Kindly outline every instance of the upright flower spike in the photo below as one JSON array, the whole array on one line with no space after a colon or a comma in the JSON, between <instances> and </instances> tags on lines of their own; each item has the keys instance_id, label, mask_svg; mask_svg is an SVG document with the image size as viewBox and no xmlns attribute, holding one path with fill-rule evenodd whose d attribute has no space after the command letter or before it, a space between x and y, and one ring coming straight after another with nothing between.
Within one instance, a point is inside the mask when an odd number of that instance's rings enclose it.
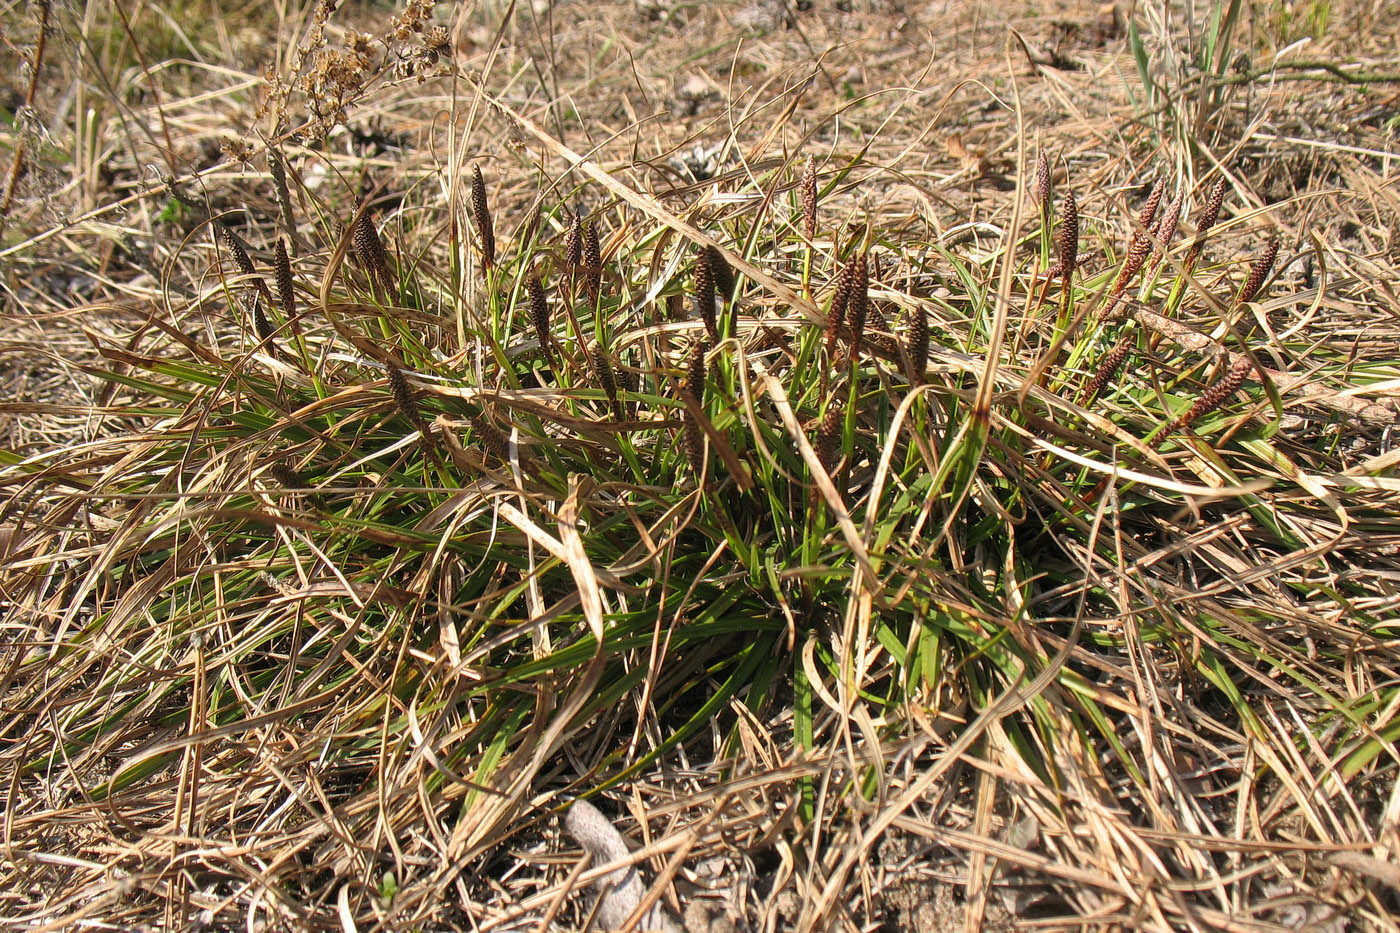
<instances>
[{"instance_id":1,"label":"upright flower spike","mask_svg":"<svg viewBox=\"0 0 1400 933\"><path fill-rule=\"evenodd\" d=\"M1045 150L1041 149L1038 154L1034 178L1034 193L1037 203L1048 206L1051 196L1051 168L1049 158Z\"/></svg>"},{"instance_id":2,"label":"upright flower spike","mask_svg":"<svg viewBox=\"0 0 1400 933\"><path fill-rule=\"evenodd\" d=\"M847 313L847 317L851 332L851 359L853 366L858 362L861 344L863 338L869 303L868 291L869 283L869 266L867 254L862 253L855 261L855 268Z\"/></svg>"},{"instance_id":3,"label":"upright flower spike","mask_svg":"<svg viewBox=\"0 0 1400 933\"><path fill-rule=\"evenodd\" d=\"M1184 201L1184 193L1179 193L1169 205L1167 209L1155 224L1153 231L1155 241L1156 257L1154 261L1153 268L1159 264L1168 250L1177 230Z\"/></svg>"},{"instance_id":4,"label":"upright flower spike","mask_svg":"<svg viewBox=\"0 0 1400 933\"><path fill-rule=\"evenodd\" d=\"M814 159L809 155L799 185L799 196L802 209L803 230L807 240L812 241L815 237L817 218L817 176Z\"/></svg>"},{"instance_id":5,"label":"upright flower spike","mask_svg":"<svg viewBox=\"0 0 1400 933\"><path fill-rule=\"evenodd\" d=\"M907 351L912 369L909 375L911 385L918 386L923 384L926 374L930 343L930 332L926 313L921 308L914 308L910 310L911 319Z\"/></svg>"},{"instance_id":6,"label":"upright flower spike","mask_svg":"<svg viewBox=\"0 0 1400 933\"><path fill-rule=\"evenodd\" d=\"M720 249L708 244L703 250L705 259L710 265L717 296L721 302L727 301L732 295L735 282L734 273Z\"/></svg>"},{"instance_id":7,"label":"upright flower spike","mask_svg":"<svg viewBox=\"0 0 1400 933\"><path fill-rule=\"evenodd\" d=\"M1188 253L1184 266L1189 271L1193 268L1199 257L1206 234L1215 224L1219 216L1227 186L1227 179L1222 174L1213 187L1197 226L1197 234Z\"/></svg>"},{"instance_id":8,"label":"upright flower spike","mask_svg":"<svg viewBox=\"0 0 1400 933\"><path fill-rule=\"evenodd\" d=\"M526 279L526 290L531 320L543 354L548 362L553 363L553 356L550 344L550 313L545 293L538 274L534 274Z\"/></svg>"},{"instance_id":9,"label":"upright flower spike","mask_svg":"<svg viewBox=\"0 0 1400 933\"><path fill-rule=\"evenodd\" d=\"M290 322L294 320L296 303L293 274L289 256L283 238L279 237L274 244L274 271L280 308L286 321Z\"/></svg>"},{"instance_id":10,"label":"upright flower spike","mask_svg":"<svg viewBox=\"0 0 1400 933\"><path fill-rule=\"evenodd\" d=\"M1056 236L1058 249L1057 262L1047 271L1047 277L1061 276L1064 286L1067 290L1076 267L1079 237L1079 223L1076 199L1072 190L1066 192L1060 212L1060 225Z\"/></svg>"},{"instance_id":11,"label":"upright flower spike","mask_svg":"<svg viewBox=\"0 0 1400 933\"><path fill-rule=\"evenodd\" d=\"M600 343L595 343L591 349L589 359L599 384L604 391L611 405L614 414L618 420L622 420L623 412L618 395L618 385L612 365L607 352Z\"/></svg>"},{"instance_id":12,"label":"upright flower spike","mask_svg":"<svg viewBox=\"0 0 1400 933\"><path fill-rule=\"evenodd\" d=\"M485 185L479 166L474 166L471 184L471 204L473 219L480 242L484 268L489 270L495 263L495 243L493 223L489 209Z\"/></svg>"},{"instance_id":13,"label":"upright flower spike","mask_svg":"<svg viewBox=\"0 0 1400 933\"><path fill-rule=\"evenodd\" d=\"M586 284L591 298L596 305L600 297L602 268L601 249L595 222L591 219L584 224L582 231L582 264Z\"/></svg>"},{"instance_id":14,"label":"upright flower spike","mask_svg":"<svg viewBox=\"0 0 1400 933\"><path fill-rule=\"evenodd\" d=\"M855 263L853 259L844 266L839 275L828 314L828 320L824 340L828 358L833 354L840 329L845 321L848 308L855 286Z\"/></svg>"},{"instance_id":15,"label":"upright flower spike","mask_svg":"<svg viewBox=\"0 0 1400 933\"><path fill-rule=\"evenodd\" d=\"M715 306L716 300L715 271L710 252L702 251L696 261L694 272L694 298L696 315L703 321L709 339L717 341L719 337Z\"/></svg>"},{"instance_id":16,"label":"upright flower spike","mask_svg":"<svg viewBox=\"0 0 1400 933\"><path fill-rule=\"evenodd\" d=\"M388 255L373 221L367 210L360 213L355 221L352 235L354 250L359 261L374 282L382 288L387 296L393 296L397 289L390 267Z\"/></svg>"},{"instance_id":17,"label":"upright flower spike","mask_svg":"<svg viewBox=\"0 0 1400 933\"><path fill-rule=\"evenodd\" d=\"M230 254L239 273L243 275L250 275L255 271L254 266L241 239L231 228L222 222L216 224L219 239Z\"/></svg>"},{"instance_id":18,"label":"upright flower spike","mask_svg":"<svg viewBox=\"0 0 1400 933\"><path fill-rule=\"evenodd\" d=\"M1253 300L1260 290L1273 267L1279 248L1279 241L1271 238L1266 245L1263 253L1255 259L1251 266L1249 275L1236 301L1237 306Z\"/></svg>"},{"instance_id":19,"label":"upright flower spike","mask_svg":"<svg viewBox=\"0 0 1400 933\"><path fill-rule=\"evenodd\" d=\"M841 428L844 420L844 410L839 400L833 399L826 412L819 428L814 448L818 460L829 475L832 475L837 461L837 451Z\"/></svg>"}]
</instances>

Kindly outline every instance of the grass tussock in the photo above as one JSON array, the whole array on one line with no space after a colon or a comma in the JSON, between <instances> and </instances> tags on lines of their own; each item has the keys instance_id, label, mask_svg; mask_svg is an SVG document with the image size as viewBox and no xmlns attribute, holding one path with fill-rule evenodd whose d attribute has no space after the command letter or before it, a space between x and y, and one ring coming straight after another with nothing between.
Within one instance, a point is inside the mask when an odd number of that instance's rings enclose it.
<instances>
[{"instance_id":1,"label":"grass tussock","mask_svg":"<svg viewBox=\"0 0 1400 933\"><path fill-rule=\"evenodd\" d=\"M1311 195L1268 207L1254 195L1259 126L1230 121L1234 84L1166 86L1139 31L1076 52L1140 67L1152 112L1132 132L1096 131L1129 149L1113 159L1052 136L1037 146L1003 109L1004 152L961 141L940 162L916 163L930 121L953 118L929 95L824 97L815 111L796 90L729 101L692 127L654 144L597 131L585 50L535 48L549 73L501 64L567 24L474 10L453 21L416 0L376 25L323 1L281 24L281 52L242 131L206 169L180 166L137 200L168 197L169 217L126 220L122 251L159 250L159 276L92 246L92 229L14 212L0 249L34 269L84 269L83 352L62 364L98 386L83 406L19 395L10 407L25 419L75 419L47 435L16 433L0 455L0 774L5 784L1 913L16 925L525 929L588 924L704 927L706 903L758 929L853 929L950 921L1186 929L1390 923L1395 909L1399 490L1387 433L1397 417L1393 266L1377 197L1355 232L1312 228ZM1031 77L999 73L1003 100L1046 106L1044 61ZM15 325L65 319L12 282ZM685 161L683 143L718 132L728 143L714 166ZM711 10L674 7L655 28L701 34ZM414 106L427 146L376 123ZM805 28L871 27L885 13L860 11ZM809 56L799 60L812 87L842 85ZM1393 198L1388 182L1363 165L1351 178ZM1165 131L1192 119L1204 129L1192 144ZM766 37L770 54L806 54ZM45 359L38 335L16 345Z\"/></svg>"}]
</instances>

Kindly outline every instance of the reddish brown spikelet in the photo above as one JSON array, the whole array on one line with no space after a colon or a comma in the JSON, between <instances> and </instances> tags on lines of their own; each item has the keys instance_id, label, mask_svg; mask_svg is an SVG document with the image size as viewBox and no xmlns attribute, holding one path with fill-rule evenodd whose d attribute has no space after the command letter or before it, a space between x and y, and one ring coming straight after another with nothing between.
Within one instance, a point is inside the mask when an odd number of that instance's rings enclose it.
<instances>
[{"instance_id":1,"label":"reddish brown spikelet","mask_svg":"<svg viewBox=\"0 0 1400 933\"><path fill-rule=\"evenodd\" d=\"M694 300L696 313L704 323L709 339L718 340L718 332L715 309L716 291L713 265L709 251L703 251L695 264Z\"/></svg>"},{"instance_id":2,"label":"reddish brown spikelet","mask_svg":"<svg viewBox=\"0 0 1400 933\"><path fill-rule=\"evenodd\" d=\"M844 322L854 288L854 260L844 267L838 277L829 312L827 327L825 333L825 344L828 355L833 352L839 332Z\"/></svg>"},{"instance_id":3,"label":"reddish brown spikelet","mask_svg":"<svg viewBox=\"0 0 1400 933\"><path fill-rule=\"evenodd\" d=\"M1205 391L1193 404L1187 412L1173 423L1171 430L1176 430L1190 424L1219 407L1235 393L1254 369L1254 365L1248 357L1240 356L1232 364L1226 375Z\"/></svg>"},{"instance_id":4,"label":"reddish brown spikelet","mask_svg":"<svg viewBox=\"0 0 1400 933\"><path fill-rule=\"evenodd\" d=\"M1079 237L1079 222L1076 199L1072 190L1067 192L1062 203L1060 223L1058 234L1058 262L1050 273L1060 275L1068 284L1076 268Z\"/></svg>"},{"instance_id":5,"label":"reddish brown spikelet","mask_svg":"<svg viewBox=\"0 0 1400 933\"><path fill-rule=\"evenodd\" d=\"M817 175L814 159L809 155L799 185L799 194L802 210L803 228L805 236L809 241L814 239L817 220Z\"/></svg>"},{"instance_id":6,"label":"reddish brown spikelet","mask_svg":"<svg viewBox=\"0 0 1400 933\"><path fill-rule=\"evenodd\" d=\"M1087 405L1093 402L1103 390L1115 377L1127 358L1130 348L1130 343L1126 337L1121 337L1100 362L1093 376L1086 387L1082 404Z\"/></svg>"},{"instance_id":7,"label":"reddish brown spikelet","mask_svg":"<svg viewBox=\"0 0 1400 933\"><path fill-rule=\"evenodd\" d=\"M1210 229L1214 226L1219 216L1227 186L1227 179L1222 175L1213 187L1197 227L1197 234L1186 259L1187 267L1193 266L1199 256L1205 236Z\"/></svg>"},{"instance_id":8,"label":"reddish brown spikelet","mask_svg":"<svg viewBox=\"0 0 1400 933\"><path fill-rule=\"evenodd\" d=\"M1048 205L1051 197L1051 167L1048 155L1043 149L1038 153L1034 178L1034 194L1037 202L1043 205Z\"/></svg>"},{"instance_id":9,"label":"reddish brown spikelet","mask_svg":"<svg viewBox=\"0 0 1400 933\"><path fill-rule=\"evenodd\" d=\"M688 462L697 477L702 474L704 462L703 430L695 416L687 409L683 417L683 440ZM707 348L703 341L696 345L692 352L687 368L686 378L682 391L688 394L698 406L703 406L703 400L705 380L705 356Z\"/></svg>"},{"instance_id":10,"label":"reddish brown spikelet","mask_svg":"<svg viewBox=\"0 0 1400 933\"><path fill-rule=\"evenodd\" d=\"M735 282L734 273L720 249L708 244L704 249L704 257L711 267L712 275L717 295L721 301L727 301L732 294Z\"/></svg>"},{"instance_id":11,"label":"reddish brown spikelet","mask_svg":"<svg viewBox=\"0 0 1400 933\"><path fill-rule=\"evenodd\" d=\"M230 227L220 221L217 225L219 238L232 257L239 274L248 275L254 273L254 266L241 239Z\"/></svg>"},{"instance_id":12,"label":"reddish brown spikelet","mask_svg":"<svg viewBox=\"0 0 1400 933\"><path fill-rule=\"evenodd\" d=\"M601 344L595 343L590 352L590 361L596 378L600 386L604 391L611 404L615 415L621 420L622 411L618 396L618 385L611 362L606 351Z\"/></svg>"},{"instance_id":13,"label":"reddish brown spikelet","mask_svg":"<svg viewBox=\"0 0 1400 933\"><path fill-rule=\"evenodd\" d=\"M595 222L590 220L583 226L582 241L582 258L587 287L592 298L596 304L599 297L601 288L602 262L600 244Z\"/></svg>"},{"instance_id":14,"label":"reddish brown spikelet","mask_svg":"<svg viewBox=\"0 0 1400 933\"><path fill-rule=\"evenodd\" d=\"M1158 178L1150 192L1148 198L1140 212L1138 219L1140 227L1145 230L1150 229L1155 219L1166 188L1166 178ZM1134 238L1147 235L1138 230L1134 229Z\"/></svg>"},{"instance_id":15,"label":"reddish brown spikelet","mask_svg":"<svg viewBox=\"0 0 1400 933\"><path fill-rule=\"evenodd\" d=\"M1251 266L1249 275L1237 299L1237 304L1243 304L1254 299L1263 285L1273 266L1276 259L1279 247L1278 239L1270 239L1266 245L1263 253L1255 259Z\"/></svg>"},{"instance_id":16,"label":"reddish brown spikelet","mask_svg":"<svg viewBox=\"0 0 1400 933\"><path fill-rule=\"evenodd\" d=\"M479 166L474 166L471 184L471 206L473 219L480 241L484 266L489 269L495 262L495 244L493 223L489 209L485 185Z\"/></svg>"},{"instance_id":17,"label":"reddish brown spikelet","mask_svg":"<svg viewBox=\"0 0 1400 933\"><path fill-rule=\"evenodd\" d=\"M402 370L392 363L386 363L386 373L388 382L395 405L402 414L416 426L421 426L421 418L414 391Z\"/></svg>"},{"instance_id":18,"label":"reddish brown spikelet","mask_svg":"<svg viewBox=\"0 0 1400 933\"><path fill-rule=\"evenodd\" d=\"M285 319L291 321L295 316L296 302L292 269L289 256L283 239L279 237L274 244L274 265L275 283L277 287L279 304Z\"/></svg>"},{"instance_id":19,"label":"reddish brown spikelet","mask_svg":"<svg viewBox=\"0 0 1400 933\"><path fill-rule=\"evenodd\" d=\"M912 369L910 380L913 385L921 385L925 379L930 343L930 334L927 316L922 309L915 308L910 311L912 318L909 332L908 353Z\"/></svg>"},{"instance_id":20,"label":"reddish brown spikelet","mask_svg":"<svg viewBox=\"0 0 1400 933\"><path fill-rule=\"evenodd\" d=\"M844 418L844 410L839 402L833 401L828 408L819 428L814 449L818 460L826 471L831 474L836 464L838 443Z\"/></svg>"},{"instance_id":21,"label":"reddish brown spikelet","mask_svg":"<svg viewBox=\"0 0 1400 933\"><path fill-rule=\"evenodd\" d=\"M867 256L863 253L855 261L855 269L847 314L851 332L851 357L853 362L858 359L869 307L868 289L869 285L869 265Z\"/></svg>"},{"instance_id":22,"label":"reddish brown spikelet","mask_svg":"<svg viewBox=\"0 0 1400 933\"><path fill-rule=\"evenodd\" d=\"M395 290L394 278L390 269L388 254L379 235L378 231L368 212L360 212L354 223L353 244L358 259L374 281L378 283L387 294L393 294Z\"/></svg>"},{"instance_id":23,"label":"reddish brown spikelet","mask_svg":"<svg viewBox=\"0 0 1400 933\"><path fill-rule=\"evenodd\" d=\"M501 463L508 466L510 461L508 438L505 433L495 426L483 411L481 414L469 413L469 420L483 447L490 456Z\"/></svg>"},{"instance_id":24,"label":"reddish brown spikelet","mask_svg":"<svg viewBox=\"0 0 1400 933\"><path fill-rule=\"evenodd\" d=\"M582 263L582 250L583 224L582 217L578 214L574 214L570 219L569 226L565 236L565 262L572 269L578 269Z\"/></svg>"},{"instance_id":25,"label":"reddish brown spikelet","mask_svg":"<svg viewBox=\"0 0 1400 933\"><path fill-rule=\"evenodd\" d=\"M526 288L531 320L543 353L551 362L553 358L550 343L550 311L544 290L538 275L532 275L526 281Z\"/></svg>"},{"instance_id":26,"label":"reddish brown spikelet","mask_svg":"<svg viewBox=\"0 0 1400 933\"><path fill-rule=\"evenodd\" d=\"M1184 201L1184 194L1178 194L1169 205L1167 209L1158 220L1153 230L1155 238L1156 248L1160 253L1165 253L1176 233Z\"/></svg>"}]
</instances>

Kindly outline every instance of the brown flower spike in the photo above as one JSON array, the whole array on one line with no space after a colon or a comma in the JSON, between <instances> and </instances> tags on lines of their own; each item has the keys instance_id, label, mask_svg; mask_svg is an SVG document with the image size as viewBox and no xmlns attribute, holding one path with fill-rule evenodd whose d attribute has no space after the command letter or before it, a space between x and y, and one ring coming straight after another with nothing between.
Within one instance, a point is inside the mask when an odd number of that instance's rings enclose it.
<instances>
[{"instance_id":1,"label":"brown flower spike","mask_svg":"<svg viewBox=\"0 0 1400 933\"><path fill-rule=\"evenodd\" d=\"M396 284L390 268L388 255L376 227L368 212L360 213L354 223L353 235L353 245L358 260L374 281L383 289L386 295L392 296L396 291Z\"/></svg>"},{"instance_id":2,"label":"brown flower spike","mask_svg":"<svg viewBox=\"0 0 1400 933\"><path fill-rule=\"evenodd\" d=\"M1271 239L1266 245L1263 253L1252 263L1249 275L1237 299L1236 304L1243 304L1253 300L1259 292L1271 270L1276 259L1279 248L1279 243L1277 239Z\"/></svg>"},{"instance_id":3,"label":"brown flower spike","mask_svg":"<svg viewBox=\"0 0 1400 933\"><path fill-rule=\"evenodd\" d=\"M289 256L283 239L279 237L274 244L274 274L278 293L279 305L285 319L290 322L294 319L296 303L293 274Z\"/></svg>"},{"instance_id":4,"label":"brown flower spike","mask_svg":"<svg viewBox=\"0 0 1400 933\"><path fill-rule=\"evenodd\" d=\"M1093 402L1107 385L1112 381L1126 360L1131 346L1126 336L1120 338L1100 362L1093 376L1085 388L1082 405L1087 405Z\"/></svg>"},{"instance_id":5,"label":"brown flower spike","mask_svg":"<svg viewBox=\"0 0 1400 933\"><path fill-rule=\"evenodd\" d=\"M707 334L711 340L719 340L715 308L716 296L715 272L709 251L702 251L695 264L694 300L696 314L703 321Z\"/></svg>"},{"instance_id":6,"label":"brown flower spike","mask_svg":"<svg viewBox=\"0 0 1400 933\"><path fill-rule=\"evenodd\" d=\"M816 230L817 218L817 176L814 159L809 155L806 163L803 174L799 183L799 196L802 209L803 229L806 238L810 241L814 239Z\"/></svg>"},{"instance_id":7,"label":"brown flower spike","mask_svg":"<svg viewBox=\"0 0 1400 933\"><path fill-rule=\"evenodd\" d=\"M683 440L688 462L697 478L702 474L704 465L703 431L698 421L687 408L684 414ZM688 365L683 391L691 396L697 406L703 407L705 376L705 357L707 350L706 342L702 341L694 347Z\"/></svg>"},{"instance_id":8,"label":"brown flower spike","mask_svg":"<svg viewBox=\"0 0 1400 933\"><path fill-rule=\"evenodd\" d=\"M484 180L479 166L474 166L471 184L471 204L473 220L480 240L484 269L490 269L495 263L495 241L493 224L488 204Z\"/></svg>"}]
</instances>

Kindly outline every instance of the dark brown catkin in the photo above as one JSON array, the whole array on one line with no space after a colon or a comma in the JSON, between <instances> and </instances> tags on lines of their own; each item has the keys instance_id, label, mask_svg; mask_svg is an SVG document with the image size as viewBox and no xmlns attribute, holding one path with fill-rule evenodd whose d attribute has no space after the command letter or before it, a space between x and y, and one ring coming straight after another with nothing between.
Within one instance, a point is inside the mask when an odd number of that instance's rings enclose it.
<instances>
[{"instance_id":1,"label":"dark brown catkin","mask_svg":"<svg viewBox=\"0 0 1400 933\"><path fill-rule=\"evenodd\" d=\"M583 226L582 239L582 259L586 284L592 300L596 303L600 297L602 268L601 249L595 222L591 219Z\"/></svg>"},{"instance_id":2,"label":"dark brown catkin","mask_svg":"<svg viewBox=\"0 0 1400 933\"><path fill-rule=\"evenodd\" d=\"M1197 234L1188 253L1185 264L1188 269L1194 266L1200 254L1206 234L1215 224L1219 216L1227 186L1227 179L1222 174L1213 187L1197 226Z\"/></svg>"},{"instance_id":3,"label":"dark brown catkin","mask_svg":"<svg viewBox=\"0 0 1400 933\"><path fill-rule=\"evenodd\" d=\"M835 289L829 311L824 340L827 353L829 357L834 351L839 332L845 320L848 307L854 287L854 259L841 270L838 275Z\"/></svg>"},{"instance_id":4,"label":"dark brown catkin","mask_svg":"<svg viewBox=\"0 0 1400 933\"><path fill-rule=\"evenodd\" d=\"M572 270L578 270L582 263L582 238L583 223L582 218L578 213L571 216L565 239L565 263Z\"/></svg>"},{"instance_id":5,"label":"dark brown catkin","mask_svg":"<svg viewBox=\"0 0 1400 933\"><path fill-rule=\"evenodd\" d=\"M539 276L535 274L526 279L526 288L531 320L543 354L552 364L553 356L550 344L550 314L547 299Z\"/></svg>"},{"instance_id":6,"label":"dark brown catkin","mask_svg":"<svg viewBox=\"0 0 1400 933\"><path fill-rule=\"evenodd\" d=\"M296 303L293 274L289 256L283 238L279 237L274 244L274 273L278 294L279 305L284 317L288 321L292 321L295 316Z\"/></svg>"},{"instance_id":7,"label":"dark brown catkin","mask_svg":"<svg viewBox=\"0 0 1400 933\"><path fill-rule=\"evenodd\" d=\"M799 196L802 209L803 230L806 237L810 242L815 236L817 220L817 176L814 159L809 155L799 185Z\"/></svg>"},{"instance_id":8,"label":"dark brown catkin","mask_svg":"<svg viewBox=\"0 0 1400 933\"><path fill-rule=\"evenodd\" d=\"M843 408L839 401L833 400L824 416L819 428L814 448L817 458L827 473L831 474L836 464L839 437L844 418Z\"/></svg>"},{"instance_id":9,"label":"dark brown catkin","mask_svg":"<svg viewBox=\"0 0 1400 933\"><path fill-rule=\"evenodd\" d=\"M869 265L867 255L862 253L855 261L856 265L847 313L847 316L851 331L851 359L853 364L858 361L861 343L863 338L869 304L868 290L869 284Z\"/></svg>"},{"instance_id":10,"label":"dark brown catkin","mask_svg":"<svg viewBox=\"0 0 1400 933\"><path fill-rule=\"evenodd\" d=\"M712 275L717 295L721 302L728 301L733 292L735 281L734 273L721 251L712 245L707 245L704 249L705 256L712 270Z\"/></svg>"},{"instance_id":11,"label":"dark brown catkin","mask_svg":"<svg viewBox=\"0 0 1400 933\"><path fill-rule=\"evenodd\" d=\"M285 490L296 490L305 487L305 482L295 471L282 462L275 462L264 469L265 474L275 480L277 484Z\"/></svg>"},{"instance_id":12,"label":"dark brown catkin","mask_svg":"<svg viewBox=\"0 0 1400 933\"><path fill-rule=\"evenodd\" d=\"M909 356L912 370L909 375L911 384L917 386L923 384L926 374L930 343L930 334L927 314L921 309L915 308L910 310L911 319L907 352Z\"/></svg>"},{"instance_id":13,"label":"dark brown catkin","mask_svg":"<svg viewBox=\"0 0 1400 933\"><path fill-rule=\"evenodd\" d=\"M490 456L504 465L509 466L510 462L508 436L492 423L484 411L480 413L469 413L468 418L484 449Z\"/></svg>"},{"instance_id":14,"label":"dark brown catkin","mask_svg":"<svg viewBox=\"0 0 1400 933\"><path fill-rule=\"evenodd\" d=\"M295 222L291 197L281 154L275 148L269 147L267 154L269 173L272 179L275 194L284 226L295 235Z\"/></svg>"},{"instance_id":15,"label":"dark brown catkin","mask_svg":"<svg viewBox=\"0 0 1400 933\"><path fill-rule=\"evenodd\" d=\"M1067 191L1063 202L1059 245L1059 260L1062 266L1061 274L1068 280L1076 269L1079 238L1079 222L1076 199L1073 191Z\"/></svg>"},{"instance_id":16,"label":"dark brown catkin","mask_svg":"<svg viewBox=\"0 0 1400 933\"><path fill-rule=\"evenodd\" d=\"M490 269L495 263L495 243L493 223L489 209L485 184L479 166L474 166L471 182L471 207L473 220L480 242L484 269Z\"/></svg>"},{"instance_id":17,"label":"dark brown catkin","mask_svg":"<svg viewBox=\"0 0 1400 933\"><path fill-rule=\"evenodd\" d=\"M1279 247L1278 239L1270 239L1266 245L1263 253L1255 259L1251 266L1249 275L1237 299L1236 304L1244 304L1254 299L1263 285L1273 266L1276 259Z\"/></svg>"},{"instance_id":18,"label":"dark brown catkin","mask_svg":"<svg viewBox=\"0 0 1400 933\"><path fill-rule=\"evenodd\" d=\"M402 370L392 363L386 363L386 375L393 400L400 413L417 427L421 429L422 421L415 394L413 389Z\"/></svg>"},{"instance_id":19,"label":"dark brown catkin","mask_svg":"<svg viewBox=\"0 0 1400 933\"><path fill-rule=\"evenodd\" d=\"M1125 361L1131 348L1129 340L1125 336L1120 338L1102 359L1085 389L1082 404L1087 405L1093 402L1103 390L1115 377Z\"/></svg>"},{"instance_id":20,"label":"dark brown catkin","mask_svg":"<svg viewBox=\"0 0 1400 933\"><path fill-rule=\"evenodd\" d=\"M1133 232L1134 243L1138 238L1148 238L1159 208L1161 200L1164 195L1166 187L1166 179L1159 177L1154 184L1138 218L1139 223Z\"/></svg>"},{"instance_id":21,"label":"dark brown catkin","mask_svg":"<svg viewBox=\"0 0 1400 933\"><path fill-rule=\"evenodd\" d=\"M217 222L217 229L219 238L232 257L239 274L248 275L254 273L254 266L241 239L232 229L222 222Z\"/></svg>"},{"instance_id":22,"label":"dark brown catkin","mask_svg":"<svg viewBox=\"0 0 1400 933\"><path fill-rule=\"evenodd\" d=\"M623 413L618 397L618 384L607 352L601 344L595 342L590 351L590 360L596 379L608 398L616 417L621 420Z\"/></svg>"},{"instance_id":23,"label":"dark brown catkin","mask_svg":"<svg viewBox=\"0 0 1400 933\"><path fill-rule=\"evenodd\" d=\"M714 273L710 255L707 251L702 251L695 264L694 279L694 300L696 313L704 323L707 335L712 340L719 340L715 308L716 295Z\"/></svg>"},{"instance_id":24,"label":"dark brown catkin","mask_svg":"<svg viewBox=\"0 0 1400 933\"><path fill-rule=\"evenodd\" d=\"M1157 258L1154 262L1154 269L1169 248L1177 229L1184 201L1184 194L1178 194L1155 224L1153 232L1157 254Z\"/></svg>"},{"instance_id":25,"label":"dark brown catkin","mask_svg":"<svg viewBox=\"0 0 1400 933\"><path fill-rule=\"evenodd\" d=\"M1166 433L1171 433L1190 424L1219 407L1242 386L1245 380L1254 369L1254 365L1248 357L1240 356L1232 364L1226 375L1205 391L1193 404L1186 413L1174 421Z\"/></svg>"},{"instance_id":26,"label":"dark brown catkin","mask_svg":"<svg viewBox=\"0 0 1400 933\"><path fill-rule=\"evenodd\" d=\"M1037 202L1042 205L1048 205L1051 197L1051 168L1048 154L1043 149L1038 153L1034 177L1034 195Z\"/></svg>"},{"instance_id":27,"label":"dark brown catkin","mask_svg":"<svg viewBox=\"0 0 1400 933\"><path fill-rule=\"evenodd\" d=\"M390 269L388 255L374 223L367 210L359 214L354 222L353 245L358 259L372 279L385 291L386 295L392 295L396 290L393 276Z\"/></svg>"}]
</instances>

